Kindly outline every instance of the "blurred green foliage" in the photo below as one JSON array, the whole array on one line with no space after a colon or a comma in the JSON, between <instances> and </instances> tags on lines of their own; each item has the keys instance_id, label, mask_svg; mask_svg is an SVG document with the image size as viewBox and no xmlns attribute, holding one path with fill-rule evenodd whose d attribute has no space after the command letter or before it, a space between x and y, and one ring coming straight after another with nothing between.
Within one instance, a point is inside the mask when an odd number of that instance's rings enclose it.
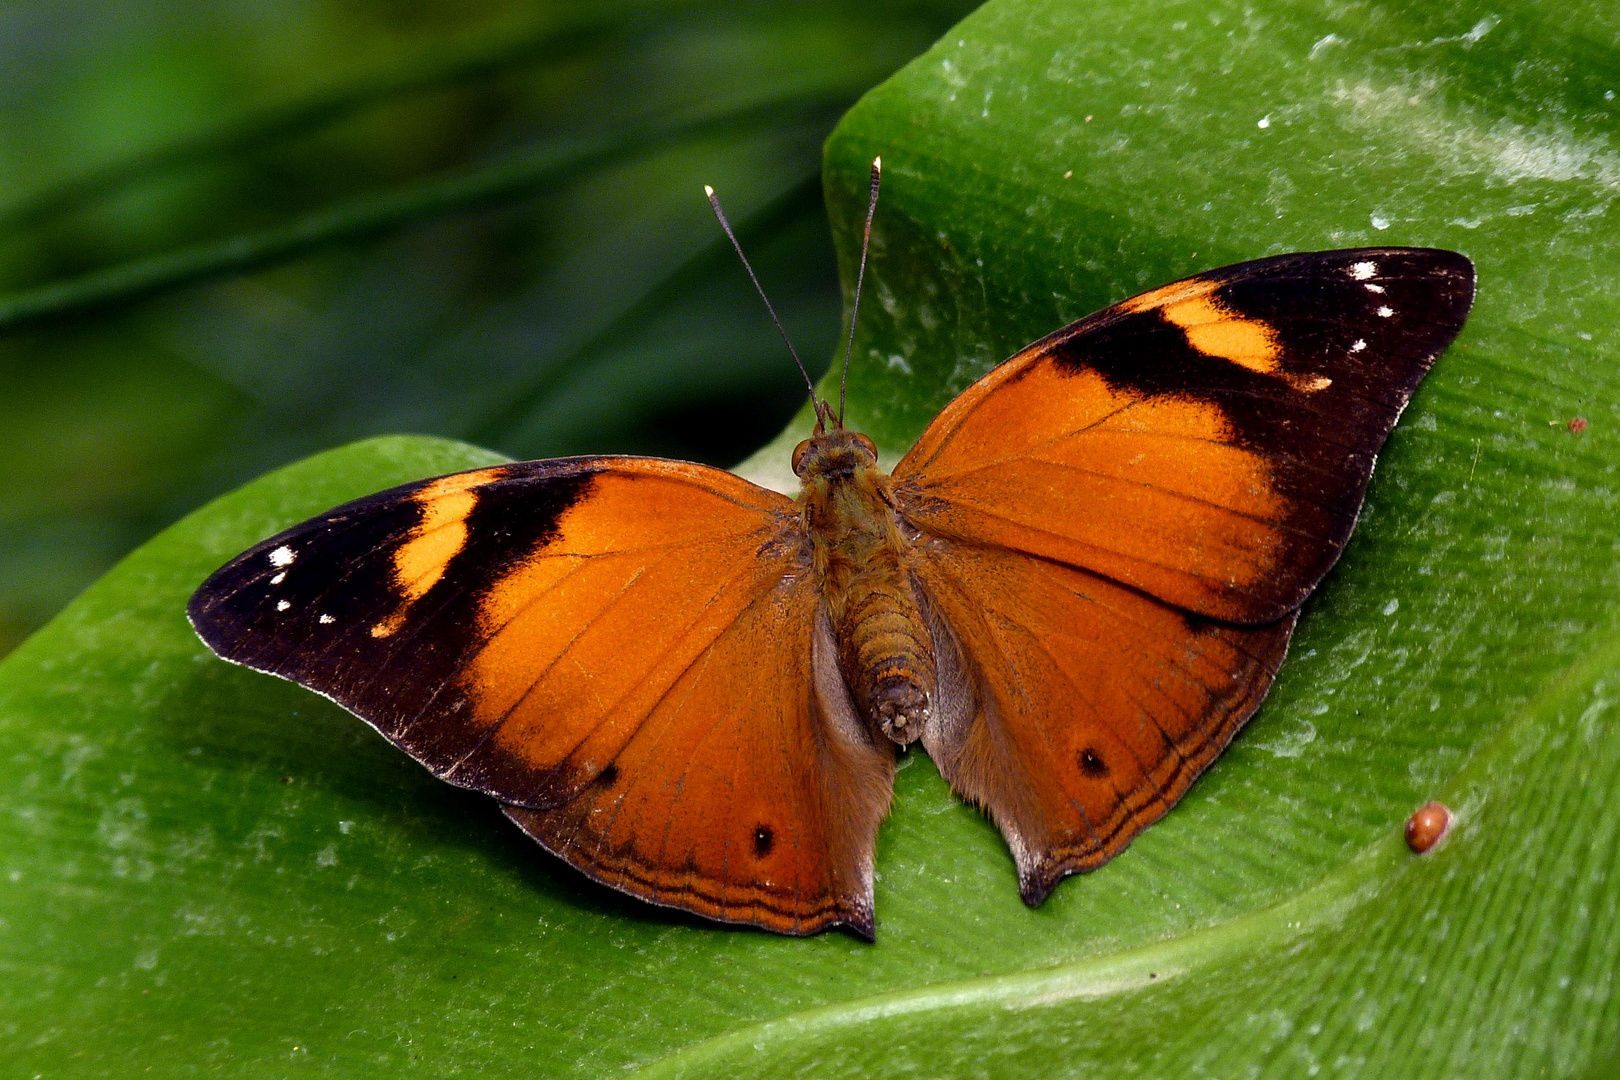
<instances>
[{"instance_id":1,"label":"blurred green foliage","mask_svg":"<svg viewBox=\"0 0 1620 1080\"><path fill-rule=\"evenodd\" d=\"M58 0L0 6L0 430L0 655L125 553L178 515L274 466L364 435L405 430L466 438L519 458L583 452L650 452L729 465L774 434L800 404L800 383L700 195L704 181L719 189L807 362L825 365L838 331L839 291L820 187L821 143L845 108L974 6L961 0L747 0L551 3L348 0L185 0L175 3Z\"/></svg>"}]
</instances>

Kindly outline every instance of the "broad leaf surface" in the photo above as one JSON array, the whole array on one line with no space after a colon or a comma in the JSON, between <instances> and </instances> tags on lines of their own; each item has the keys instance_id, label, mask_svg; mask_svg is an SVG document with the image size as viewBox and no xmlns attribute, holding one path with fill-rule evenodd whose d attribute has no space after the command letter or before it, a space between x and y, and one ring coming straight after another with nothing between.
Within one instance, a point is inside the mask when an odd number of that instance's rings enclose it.
<instances>
[{"instance_id":1,"label":"broad leaf surface","mask_svg":"<svg viewBox=\"0 0 1620 1080\"><path fill-rule=\"evenodd\" d=\"M688 1075L1557 1075L1602 1068L1619 1032L1620 886L1612 877L1620 813L1620 550L1616 530L1617 191L1614 14L1599 6L1353 7L997 0L861 103L827 145L827 182L849 284L867 160L882 153L886 179L851 383L851 416L893 458L950 396L1026 340L1141 288L1203 268L1288 250L1393 242L1454 247L1477 261L1481 290L1471 323L1422 388L1382 458L1357 535L1303 618L1291 659L1259 716L1181 805L1105 869L1064 883L1038 911L1018 902L1010 859L991 827L952 800L925 757L908 757L880 843L877 945L834 934L798 941L716 928L596 889L521 839L486 800L441 786L350 716L309 693L213 660L185 627L184 598L210 570L248 543L335 502L407 479L491 460L484 451L422 439L373 440L291 465L201 510L136 553L0 666L0 1061L24 1075L395 1073L594 1076L631 1067ZM1458 827L1431 856L1412 857L1398 841L1404 816L1432 796L1458 810Z\"/></svg>"}]
</instances>

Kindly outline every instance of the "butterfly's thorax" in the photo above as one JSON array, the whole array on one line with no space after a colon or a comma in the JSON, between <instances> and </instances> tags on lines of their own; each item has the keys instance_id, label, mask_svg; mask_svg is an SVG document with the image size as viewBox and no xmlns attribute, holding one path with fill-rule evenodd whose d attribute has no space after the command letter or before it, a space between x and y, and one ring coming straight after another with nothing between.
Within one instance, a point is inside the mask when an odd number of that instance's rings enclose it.
<instances>
[{"instance_id":1,"label":"butterfly's thorax","mask_svg":"<svg viewBox=\"0 0 1620 1080\"><path fill-rule=\"evenodd\" d=\"M900 528L889 496L888 481L864 437L836 430L809 440L795 458L802 485L800 504L812 545L814 567L838 642L840 667L853 697L863 714L894 742L906 746L920 736L932 705L937 680L932 642L905 567L906 538Z\"/></svg>"}]
</instances>

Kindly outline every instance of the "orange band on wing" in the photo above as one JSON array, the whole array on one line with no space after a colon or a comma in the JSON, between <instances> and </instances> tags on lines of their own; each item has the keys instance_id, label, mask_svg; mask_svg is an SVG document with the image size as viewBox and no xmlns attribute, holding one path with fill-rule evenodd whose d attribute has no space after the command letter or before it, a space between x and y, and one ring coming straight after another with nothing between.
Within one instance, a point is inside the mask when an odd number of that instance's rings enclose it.
<instances>
[{"instance_id":1,"label":"orange band on wing","mask_svg":"<svg viewBox=\"0 0 1620 1080\"><path fill-rule=\"evenodd\" d=\"M1204 355L1223 359L1260 374L1283 378L1293 389L1306 393L1314 393L1331 385L1332 379L1321 375L1294 375L1281 371L1282 347L1276 329L1264 320L1245 316L1222 303L1215 295L1223 282L1200 278L1164 287L1125 301L1119 308L1127 312L1139 313L1156 309L1163 319L1182 330L1190 346Z\"/></svg>"},{"instance_id":2,"label":"orange band on wing","mask_svg":"<svg viewBox=\"0 0 1620 1080\"><path fill-rule=\"evenodd\" d=\"M445 476L426 485L411 498L421 507L422 518L409 537L393 554L393 576L399 598L396 610L373 625L370 632L373 637L386 637L398 631L410 606L424 595L441 579L448 564L463 547L467 539L466 519L477 503L471 488L490 479L485 473L473 472Z\"/></svg>"}]
</instances>

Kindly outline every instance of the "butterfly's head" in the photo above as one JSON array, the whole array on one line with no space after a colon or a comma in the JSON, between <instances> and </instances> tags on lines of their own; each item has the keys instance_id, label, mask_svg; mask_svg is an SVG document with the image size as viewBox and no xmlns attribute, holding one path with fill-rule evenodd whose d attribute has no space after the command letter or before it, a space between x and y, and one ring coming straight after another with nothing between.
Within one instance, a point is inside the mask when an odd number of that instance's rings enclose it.
<instances>
[{"instance_id":1,"label":"butterfly's head","mask_svg":"<svg viewBox=\"0 0 1620 1080\"><path fill-rule=\"evenodd\" d=\"M836 426L832 430L820 432L798 444L793 453L791 461L793 472L808 484L815 480L837 480L852 477L859 469L876 467L877 453L875 445L868 436Z\"/></svg>"}]
</instances>

